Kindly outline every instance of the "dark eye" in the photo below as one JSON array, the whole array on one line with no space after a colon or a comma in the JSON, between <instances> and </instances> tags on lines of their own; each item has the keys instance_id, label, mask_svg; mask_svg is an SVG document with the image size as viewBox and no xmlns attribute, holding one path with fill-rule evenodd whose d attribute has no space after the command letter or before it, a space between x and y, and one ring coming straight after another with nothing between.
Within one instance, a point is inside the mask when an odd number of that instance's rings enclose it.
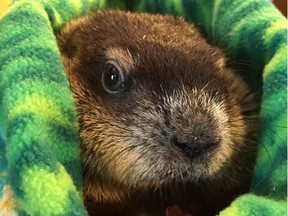
<instances>
[{"instance_id":1,"label":"dark eye","mask_svg":"<svg viewBox=\"0 0 288 216\"><path fill-rule=\"evenodd\" d=\"M119 65L116 61L110 60L106 62L106 63L104 71L102 75L102 85L105 90L109 93L114 94L112 93L117 93L123 90L124 88L125 77L125 73L124 71Z\"/></svg>"}]
</instances>

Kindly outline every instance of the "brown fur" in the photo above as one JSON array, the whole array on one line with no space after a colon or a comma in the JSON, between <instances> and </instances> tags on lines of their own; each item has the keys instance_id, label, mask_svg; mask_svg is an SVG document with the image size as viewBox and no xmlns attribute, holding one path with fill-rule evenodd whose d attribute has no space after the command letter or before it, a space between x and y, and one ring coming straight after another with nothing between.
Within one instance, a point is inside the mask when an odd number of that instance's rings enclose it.
<instances>
[{"instance_id":1,"label":"brown fur","mask_svg":"<svg viewBox=\"0 0 288 216\"><path fill-rule=\"evenodd\" d=\"M58 37L58 43L76 104L80 129L84 183L84 193L87 207L92 215L165 215L167 207L175 205L184 212L188 211L194 215L213 215L225 207L238 195L247 191L249 187L255 158L258 120L258 107L253 102L253 97L244 82L229 69L225 67L225 59L220 50L209 45L192 25L185 23L183 19L167 16L111 11L95 13L74 21L65 28ZM102 88L101 77L106 61L113 59L126 71L127 80L124 91L111 95ZM181 149L185 145L185 150Z\"/></svg>"}]
</instances>

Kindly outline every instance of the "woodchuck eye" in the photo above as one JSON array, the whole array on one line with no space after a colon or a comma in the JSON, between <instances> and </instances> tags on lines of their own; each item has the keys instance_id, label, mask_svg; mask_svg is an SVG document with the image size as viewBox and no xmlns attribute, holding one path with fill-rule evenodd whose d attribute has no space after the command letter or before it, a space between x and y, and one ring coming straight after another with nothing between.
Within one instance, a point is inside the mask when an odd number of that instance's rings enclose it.
<instances>
[{"instance_id":1,"label":"woodchuck eye","mask_svg":"<svg viewBox=\"0 0 288 216\"><path fill-rule=\"evenodd\" d=\"M121 66L115 61L111 60L110 60L106 62L106 63L104 71L102 75L102 85L105 90L106 91L111 94L117 93L124 90L125 86L125 81L126 79L125 72Z\"/></svg>"}]
</instances>

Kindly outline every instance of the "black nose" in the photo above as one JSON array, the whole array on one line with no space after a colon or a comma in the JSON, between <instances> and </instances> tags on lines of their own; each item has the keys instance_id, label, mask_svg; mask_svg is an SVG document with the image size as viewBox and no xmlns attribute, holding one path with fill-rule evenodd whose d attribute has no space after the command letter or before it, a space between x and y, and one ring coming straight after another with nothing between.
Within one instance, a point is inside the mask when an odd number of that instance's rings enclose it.
<instances>
[{"instance_id":1,"label":"black nose","mask_svg":"<svg viewBox=\"0 0 288 216\"><path fill-rule=\"evenodd\" d=\"M191 159L193 159L199 156L209 152L213 150L218 146L219 146L220 140L219 138L212 136L207 136L197 137L193 136L189 137L177 136L173 136L171 139L171 145L179 149L183 152Z\"/></svg>"}]
</instances>

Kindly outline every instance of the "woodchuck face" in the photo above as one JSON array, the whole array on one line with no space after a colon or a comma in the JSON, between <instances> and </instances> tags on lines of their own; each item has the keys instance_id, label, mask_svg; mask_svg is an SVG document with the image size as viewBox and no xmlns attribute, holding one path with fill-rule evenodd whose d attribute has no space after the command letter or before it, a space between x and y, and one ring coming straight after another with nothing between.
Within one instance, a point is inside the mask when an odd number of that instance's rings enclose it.
<instances>
[{"instance_id":1,"label":"woodchuck face","mask_svg":"<svg viewBox=\"0 0 288 216\"><path fill-rule=\"evenodd\" d=\"M125 194L132 194L136 191L171 191L166 194L175 194L189 186L205 184L223 190L249 184L256 150L257 118L257 107L249 90L242 80L225 67L225 60L220 50L207 44L195 28L181 19L168 16L137 14L115 11L95 13L73 22L62 31L58 38L58 43L76 104L80 129L85 194L94 197L95 201L121 200Z\"/></svg>"}]
</instances>

